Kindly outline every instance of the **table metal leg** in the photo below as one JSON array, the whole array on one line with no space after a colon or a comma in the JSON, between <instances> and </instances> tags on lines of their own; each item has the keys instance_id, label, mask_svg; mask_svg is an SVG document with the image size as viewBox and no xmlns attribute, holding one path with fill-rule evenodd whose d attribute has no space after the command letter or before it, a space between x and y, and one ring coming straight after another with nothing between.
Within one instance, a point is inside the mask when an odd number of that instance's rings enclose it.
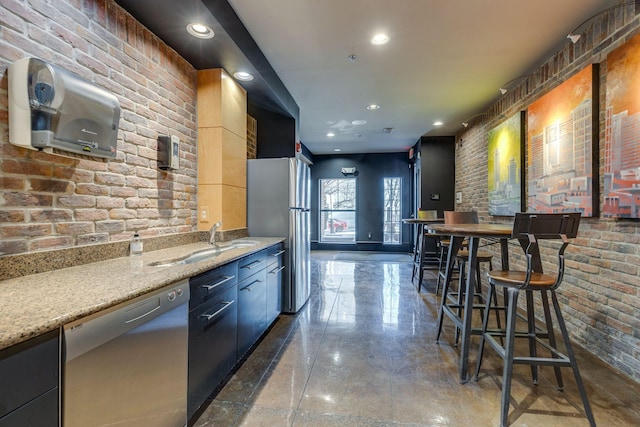
<instances>
[{"instance_id":1,"label":"table metal leg","mask_svg":"<svg viewBox=\"0 0 640 427\"><path fill-rule=\"evenodd\" d=\"M462 245L464 239L463 237L451 236L447 257L444 283L440 307L439 309L436 342L439 341L440 335L442 331L443 320L445 312L449 316L454 319L455 315L447 305L447 298L448 290L453 272L453 263L458 252Z\"/></svg>"},{"instance_id":2,"label":"table metal leg","mask_svg":"<svg viewBox=\"0 0 640 427\"><path fill-rule=\"evenodd\" d=\"M475 290L475 284L477 272L477 255L479 240L476 236L469 238L469 258L467 262L466 295L464 303L464 312L462 322L461 345L461 350L459 370L461 383L465 383L469 381L468 370L468 362L472 329L473 297Z\"/></svg>"}]
</instances>

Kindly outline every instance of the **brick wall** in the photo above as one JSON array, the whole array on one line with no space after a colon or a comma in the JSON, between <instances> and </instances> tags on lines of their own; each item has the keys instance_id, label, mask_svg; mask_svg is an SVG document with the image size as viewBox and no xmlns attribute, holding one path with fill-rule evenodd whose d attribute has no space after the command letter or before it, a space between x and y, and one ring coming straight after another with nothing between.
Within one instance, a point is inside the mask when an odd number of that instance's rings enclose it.
<instances>
[{"instance_id":1,"label":"brick wall","mask_svg":"<svg viewBox=\"0 0 640 427\"><path fill-rule=\"evenodd\" d=\"M196 231L196 72L190 65L111 0L78 0L44 1L0 0L0 253L20 253L129 239L136 229L144 237ZM114 93L121 104L117 159L108 161L63 157L16 147L8 143L7 68L13 61L28 56L38 57L68 69ZM165 173L157 168L156 137L161 134L173 134L180 138L180 170Z\"/></svg>"},{"instance_id":2,"label":"brick wall","mask_svg":"<svg viewBox=\"0 0 640 427\"><path fill-rule=\"evenodd\" d=\"M564 313L573 338L578 343L636 381L640 380L640 222L632 220L612 220L600 218L582 218L579 236L567 250L567 270L563 284L559 291ZM616 8L593 19L587 26L580 41L575 45L567 40L565 47L483 113L471 121L471 125L456 136L456 191L463 193L463 203L456 205L456 210L477 209L483 221L510 222L510 218L488 217L487 166L488 131L518 111L525 110L529 104L580 70L592 63L600 63L600 159L604 152L606 59L609 52L623 44L625 40L640 32L640 21L633 6ZM603 194L603 162L601 161L599 175L600 194ZM512 264L522 264L522 258L512 257ZM602 196L599 203L602 211Z\"/></svg>"}]
</instances>

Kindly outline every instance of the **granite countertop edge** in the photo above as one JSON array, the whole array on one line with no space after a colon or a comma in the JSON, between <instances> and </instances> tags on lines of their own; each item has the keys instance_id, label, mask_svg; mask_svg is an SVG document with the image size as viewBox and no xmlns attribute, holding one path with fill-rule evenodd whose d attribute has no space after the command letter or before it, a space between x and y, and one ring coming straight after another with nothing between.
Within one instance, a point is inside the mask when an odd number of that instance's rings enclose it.
<instances>
[{"instance_id":1,"label":"granite countertop edge","mask_svg":"<svg viewBox=\"0 0 640 427\"><path fill-rule=\"evenodd\" d=\"M284 238L270 237L251 237L243 240L257 241L255 245L227 250L207 260L191 264L158 267L149 265L154 262L181 258L195 251L211 247L205 241L145 253L140 256L123 257L0 281L0 350L9 347L58 328L70 322L96 313L168 285L184 280L284 241Z\"/></svg>"}]
</instances>

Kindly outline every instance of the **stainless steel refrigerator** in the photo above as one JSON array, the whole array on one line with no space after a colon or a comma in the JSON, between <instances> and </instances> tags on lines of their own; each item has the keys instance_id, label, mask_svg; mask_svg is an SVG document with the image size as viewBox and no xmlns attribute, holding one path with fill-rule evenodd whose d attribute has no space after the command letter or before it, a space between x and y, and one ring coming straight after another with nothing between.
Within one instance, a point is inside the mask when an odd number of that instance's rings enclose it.
<instances>
[{"instance_id":1,"label":"stainless steel refrigerator","mask_svg":"<svg viewBox=\"0 0 640 427\"><path fill-rule=\"evenodd\" d=\"M310 292L310 244L309 240L310 220L310 170L308 165L298 159L292 158L276 158L247 160L247 223L249 235L267 237L285 237L286 261L286 271L283 292L282 311L286 313L297 313L308 300Z\"/></svg>"}]
</instances>

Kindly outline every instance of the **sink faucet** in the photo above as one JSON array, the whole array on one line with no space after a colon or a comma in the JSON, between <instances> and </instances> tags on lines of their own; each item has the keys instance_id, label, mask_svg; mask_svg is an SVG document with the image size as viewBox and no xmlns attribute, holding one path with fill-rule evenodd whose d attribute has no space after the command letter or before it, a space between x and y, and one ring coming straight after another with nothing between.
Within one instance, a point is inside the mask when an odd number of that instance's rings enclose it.
<instances>
[{"instance_id":1,"label":"sink faucet","mask_svg":"<svg viewBox=\"0 0 640 427\"><path fill-rule=\"evenodd\" d=\"M211 245L215 245L215 234L218 228L221 227L222 223L222 221L218 221L211 227L210 231L210 235L209 242Z\"/></svg>"}]
</instances>

